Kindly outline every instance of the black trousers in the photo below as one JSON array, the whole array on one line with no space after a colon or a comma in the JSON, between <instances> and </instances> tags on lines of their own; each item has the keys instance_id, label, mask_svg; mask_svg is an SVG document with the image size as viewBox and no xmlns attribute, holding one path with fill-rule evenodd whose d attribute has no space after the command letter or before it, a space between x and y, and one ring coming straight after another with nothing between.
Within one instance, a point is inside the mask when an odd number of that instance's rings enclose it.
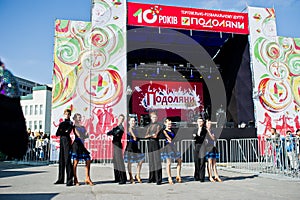
<instances>
[{"instance_id":1,"label":"black trousers","mask_svg":"<svg viewBox=\"0 0 300 200\"><path fill-rule=\"evenodd\" d=\"M195 168L194 175L194 179L198 181L204 181L205 177L205 154L206 152L205 145L196 143L195 145L194 154L194 160Z\"/></svg>"},{"instance_id":2,"label":"black trousers","mask_svg":"<svg viewBox=\"0 0 300 200\"><path fill-rule=\"evenodd\" d=\"M113 160L114 174L115 182L125 183L127 180L126 172L125 167L122 151L122 143L120 142L114 142L113 145Z\"/></svg>"},{"instance_id":3,"label":"black trousers","mask_svg":"<svg viewBox=\"0 0 300 200\"><path fill-rule=\"evenodd\" d=\"M162 182L162 168L160 150L159 141L155 139L150 139L148 145L149 166L149 181L147 182L155 182L159 184Z\"/></svg>"},{"instance_id":4,"label":"black trousers","mask_svg":"<svg viewBox=\"0 0 300 200\"><path fill-rule=\"evenodd\" d=\"M67 180L67 184L73 184L73 169L72 165L70 152L71 148L71 142L69 138L64 136L61 136L60 139L60 144L59 163L59 169L58 182L62 182L63 184L64 180L65 171L66 169Z\"/></svg>"}]
</instances>

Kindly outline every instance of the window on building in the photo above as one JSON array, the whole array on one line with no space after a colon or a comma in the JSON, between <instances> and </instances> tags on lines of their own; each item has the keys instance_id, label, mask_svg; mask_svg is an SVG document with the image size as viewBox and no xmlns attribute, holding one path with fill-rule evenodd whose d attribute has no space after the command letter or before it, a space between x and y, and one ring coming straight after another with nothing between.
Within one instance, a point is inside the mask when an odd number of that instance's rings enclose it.
<instances>
[{"instance_id":1,"label":"window on building","mask_svg":"<svg viewBox=\"0 0 300 200\"><path fill-rule=\"evenodd\" d=\"M32 121L29 121L28 124L28 129L29 127L32 131L33 130L32 127L33 129L32 125Z\"/></svg>"},{"instance_id":2,"label":"window on building","mask_svg":"<svg viewBox=\"0 0 300 200\"><path fill-rule=\"evenodd\" d=\"M39 124L39 130L42 130L42 121L40 119Z\"/></svg>"},{"instance_id":3,"label":"window on building","mask_svg":"<svg viewBox=\"0 0 300 200\"><path fill-rule=\"evenodd\" d=\"M29 115L33 115L33 106L31 104L30 107Z\"/></svg>"},{"instance_id":4,"label":"window on building","mask_svg":"<svg viewBox=\"0 0 300 200\"><path fill-rule=\"evenodd\" d=\"M35 107L34 114L37 115L38 113L38 105L35 105Z\"/></svg>"},{"instance_id":5,"label":"window on building","mask_svg":"<svg viewBox=\"0 0 300 200\"><path fill-rule=\"evenodd\" d=\"M37 125L37 121L34 121L34 130L37 130L38 129Z\"/></svg>"},{"instance_id":6,"label":"window on building","mask_svg":"<svg viewBox=\"0 0 300 200\"><path fill-rule=\"evenodd\" d=\"M43 113L43 105L40 105L40 115L44 114Z\"/></svg>"},{"instance_id":7,"label":"window on building","mask_svg":"<svg viewBox=\"0 0 300 200\"><path fill-rule=\"evenodd\" d=\"M26 104L24 114L27 115L28 115L28 106Z\"/></svg>"}]
</instances>

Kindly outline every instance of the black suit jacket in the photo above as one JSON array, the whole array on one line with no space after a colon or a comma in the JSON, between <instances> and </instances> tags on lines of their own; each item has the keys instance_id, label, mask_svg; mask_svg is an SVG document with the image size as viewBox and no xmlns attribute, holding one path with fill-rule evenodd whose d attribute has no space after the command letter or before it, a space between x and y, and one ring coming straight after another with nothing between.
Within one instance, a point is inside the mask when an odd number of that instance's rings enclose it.
<instances>
[{"instance_id":1,"label":"black suit jacket","mask_svg":"<svg viewBox=\"0 0 300 200\"><path fill-rule=\"evenodd\" d=\"M202 144L204 141L207 133L207 129L204 127L202 127L200 134L200 136L197 135L198 129L199 128L194 129L193 134L194 136L195 144Z\"/></svg>"}]
</instances>

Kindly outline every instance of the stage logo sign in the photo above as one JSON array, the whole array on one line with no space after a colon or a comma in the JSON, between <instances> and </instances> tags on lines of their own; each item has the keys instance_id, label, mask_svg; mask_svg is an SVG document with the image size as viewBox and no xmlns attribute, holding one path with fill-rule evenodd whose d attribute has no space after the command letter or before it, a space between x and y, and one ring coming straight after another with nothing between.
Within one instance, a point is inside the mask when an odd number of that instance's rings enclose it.
<instances>
[{"instance_id":1,"label":"stage logo sign","mask_svg":"<svg viewBox=\"0 0 300 200\"><path fill-rule=\"evenodd\" d=\"M149 109L194 109L200 106L200 99L199 95L196 94L196 88L194 89L188 89L178 88L178 90L174 89L172 91L168 90L167 85L165 89L156 90L155 88L153 89L148 88L148 90L145 94L143 100L142 98L141 104L144 108ZM136 88L137 91L141 91L141 89L137 87Z\"/></svg>"},{"instance_id":2,"label":"stage logo sign","mask_svg":"<svg viewBox=\"0 0 300 200\"><path fill-rule=\"evenodd\" d=\"M149 26L167 28L173 28L193 30L197 30L219 32L224 32L242 34L248 34L248 17L247 13L230 12L224 11L210 10L190 8L185 8L172 6L168 6L136 3L128 2L128 24L138 26Z\"/></svg>"},{"instance_id":3,"label":"stage logo sign","mask_svg":"<svg viewBox=\"0 0 300 200\"><path fill-rule=\"evenodd\" d=\"M133 93L131 97L132 99L132 113L137 114L139 117L143 115L148 115L150 111L156 111L160 120L166 117L180 117L181 121L186 121L193 120L193 116L204 110L203 97L203 86L201 82L190 82L168 81L154 81L133 80L132 83Z\"/></svg>"}]
</instances>

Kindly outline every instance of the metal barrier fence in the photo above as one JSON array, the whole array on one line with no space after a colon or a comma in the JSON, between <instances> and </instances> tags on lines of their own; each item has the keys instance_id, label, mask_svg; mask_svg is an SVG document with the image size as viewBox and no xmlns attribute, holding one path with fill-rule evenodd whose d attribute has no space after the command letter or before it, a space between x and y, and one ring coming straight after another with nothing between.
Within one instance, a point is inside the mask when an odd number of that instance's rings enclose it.
<instances>
[{"instance_id":1,"label":"metal barrier fence","mask_svg":"<svg viewBox=\"0 0 300 200\"><path fill-rule=\"evenodd\" d=\"M266 173L279 174L296 178L300 178L299 163L300 165L299 144L299 138L279 138L275 139L263 138L261 139L255 138L251 139L234 139L230 140L230 161L229 166L233 168Z\"/></svg>"},{"instance_id":2,"label":"metal barrier fence","mask_svg":"<svg viewBox=\"0 0 300 200\"><path fill-rule=\"evenodd\" d=\"M251 139L230 139L229 147L226 139L218 139L217 143L217 147L221 157L217 159L217 163L225 167L229 167L244 170L276 174L280 174L291 177L300 178L299 165L300 167L300 157L299 150L300 140L299 138L287 139L281 138L281 139L249 138ZM31 164L43 164L56 163L56 161L52 162L49 161L50 155L50 144L41 142L34 140L30 140L28 150L25 157L19 162ZM183 166L194 166L194 152L193 154L194 144L193 140L181 140L176 143L177 150L181 153L183 164ZM140 149L145 155L145 163L149 163L148 150L148 140L140 140L138 144ZM108 159L94 159L92 163L103 164L108 164L112 163L112 158ZM112 155L113 147L112 145L106 145L102 156L108 155ZM161 148L163 150L165 140L159 140ZM126 143L126 139L123 142L125 149ZM99 143L103 149L103 144ZM92 147L97 149L97 146Z\"/></svg>"},{"instance_id":3,"label":"metal barrier fence","mask_svg":"<svg viewBox=\"0 0 300 200\"><path fill-rule=\"evenodd\" d=\"M39 139L33 140L35 139L29 139L27 151L23 158L24 159L19 160L19 162L27 164L36 164L38 165L47 164L49 163L50 153L50 145L49 140Z\"/></svg>"},{"instance_id":4,"label":"metal barrier fence","mask_svg":"<svg viewBox=\"0 0 300 200\"><path fill-rule=\"evenodd\" d=\"M34 162L42 164L49 163L57 163L57 161L49 161L50 155L50 144L48 143L44 145L38 145L35 140L30 140L27 153L21 161L26 163L30 163ZM177 151L181 152L182 159L183 165L188 166L194 166L194 154L193 152L194 144L193 140L183 140L176 142ZM103 159L93 159L93 163L102 164L108 164L112 163L112 159L105 159L110 157L108 156L113 154L113 145L106 145L103 143L99 143L99 148L96 145L92 148L99 149L105 147L105 150L101 151L99 157L102 157ZM216 161L219 163L228 163L228 149L227 140L223 139L218 139L217 144L218 151L220 154L220 158ZM149 163L148 150L148 140L143 139L138 142L139 149L145 154L145 163ZM161 139L159 142L162 151L165 145L165 140ZM123 140L122 142L125 150L127 140ZM106 141L107 143L111 143L111 141ZM88 146L88 143L85 145ZM165 160L162 162L166 162ZM83 163L83 161L80 162Z\"/></svg>"}]
</instances>

